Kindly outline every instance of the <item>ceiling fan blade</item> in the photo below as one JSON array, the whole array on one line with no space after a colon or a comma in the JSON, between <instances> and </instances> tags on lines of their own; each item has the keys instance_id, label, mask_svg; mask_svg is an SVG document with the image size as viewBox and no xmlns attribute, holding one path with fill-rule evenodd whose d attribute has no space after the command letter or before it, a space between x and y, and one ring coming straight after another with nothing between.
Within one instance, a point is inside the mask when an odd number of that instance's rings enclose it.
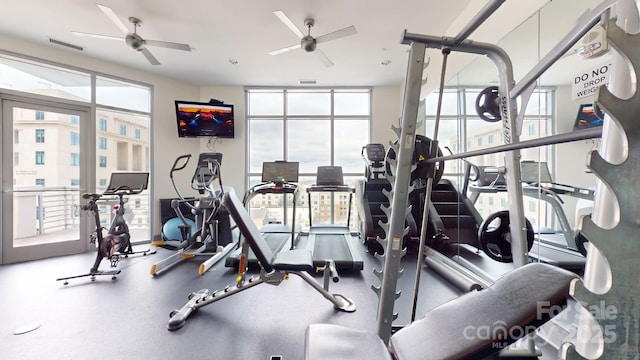
<instances>
[{"instance_id":1,"label":"ceiling fan blade","mask_svg":"<svg viewBox=\"0 0 640 360\"><path fill-rule=\"evenodd\" d=\"M96 38L111 40L118 40L122 41L125 39L122 37L117 37L113 36L96 34L90 33L86 33L82 32L72 31L71 33L75 35L80 36Z\"/></svg>"},{"instance_id":2,"label":"ceiling fan blade","mask_svg":"<svg viewBox=\"0 0 640 360\"><path fill-rule=\"evenodd\" d=\"M187 44L171 42L164 41L150 40L145 39L146 45L148 45L162 47L179 50L187 51L191 51L191 47Z\"/></svg>"},{"instance_id":3,"label":"ceiling fan blade","mask_svg":"<svg viewBox=\"0 0 640 360\"><path fill-rule=\"evenodd\" d=\"M300 30L288 17L283 11L277 10L273 12L283 23L301 39L305 36L303 34Z\"/></svg>"},{"instance_id":4,"label":"ceiling fan blade","mask_svg":"<svg viewBox=\"0 0 640 360\"><path fill-rule=\"evenodd\" d=\"M300 49L300 44L297 44L293 45L283 48L269 52L269 55L276 55L293 50L298 49Z\"/></svg>"},{"instance_id":5,"label":"ceiling fan blade","mask_svg":"<svg viewBox=\"0 0 640 360\"><path fill-rule=\"evenodd\" d=\"M326 67L330 67L334 65L334 63L319 49L317 48L313 51L320 60Z\"/></svg>"},{"instance_id":6,"label":"ceiling fan blade","mask_svg":"<svg viewBox=\"0 0 640 360\"><path fill-rule=\"evenodd\" d=\"M353 35L357 33L356 29L353 25L348 27L314 38L316 39L316 43L326 42L328 41Z\"/></svg>"},{"instance_id":7,"label":"ceiling fan blade","mask_svg":"<svg viewBox=\"0 0 640 360\"><path fill-rule=\"evenodd\" d=\"M160 62L153 56L149 50L145 48L141 50L142 53L152 65L160 65Z\"/></svg>"},{"instance_id":8,"label":"ceiling fan blade","mask_svg":"<svg viewBox=\"0 0 640 360\"><path fill-rule=\"evenodd\" d=\"M126 34L128 34L130 31L127 27L125 23L120 20L120 19L111 8L103 5L97 4L96 4L108 18Z\"/></svg>"}]
</instances>

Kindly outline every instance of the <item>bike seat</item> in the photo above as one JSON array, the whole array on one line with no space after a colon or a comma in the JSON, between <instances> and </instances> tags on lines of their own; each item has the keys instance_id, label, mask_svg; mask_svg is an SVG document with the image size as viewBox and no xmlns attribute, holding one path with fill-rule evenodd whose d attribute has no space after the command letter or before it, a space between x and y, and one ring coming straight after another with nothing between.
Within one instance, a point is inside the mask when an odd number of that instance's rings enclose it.
<instances>
[{"instance_id":1,"label":"bike seat","mask_svg":"<svg viewBox=\"0 0 640 360\"><path fill-rule=\"evenodd\" d=\"M82 195L83 200L84 199L89 199L94 201L99 199L102 195L103 194L87 193L86 193Z\"/></svg>"}]
</instances>

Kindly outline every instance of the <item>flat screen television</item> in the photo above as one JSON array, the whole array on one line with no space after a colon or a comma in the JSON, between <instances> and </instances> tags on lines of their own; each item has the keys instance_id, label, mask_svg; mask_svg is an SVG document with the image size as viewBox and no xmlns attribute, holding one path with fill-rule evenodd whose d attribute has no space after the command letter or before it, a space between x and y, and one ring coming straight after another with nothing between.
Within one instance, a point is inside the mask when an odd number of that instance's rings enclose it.
<instances>
[{"instance_id":1,"label":"flat screen television","mask_svg":"<svg viewBox=\"0 0 640 360\"><path fill-rule=\"evenodd\" d=\"M575 122L574 121L573 131L584 129L601 126L603 125L604 114L599 107L593 104L581 104L579 107Z\"/></svg>"},{"instance_id":2,"label":"flat screen television","mask_svg":"<svg viewBox=\"0 0 640 360\"><path fill-rule=\"evenodd\" d=\"M209 103L175 100L176 119L179 137L209 137L234 138L234 109L233 105L225 104L213 104Z\"/></svg>"}]
</instances>

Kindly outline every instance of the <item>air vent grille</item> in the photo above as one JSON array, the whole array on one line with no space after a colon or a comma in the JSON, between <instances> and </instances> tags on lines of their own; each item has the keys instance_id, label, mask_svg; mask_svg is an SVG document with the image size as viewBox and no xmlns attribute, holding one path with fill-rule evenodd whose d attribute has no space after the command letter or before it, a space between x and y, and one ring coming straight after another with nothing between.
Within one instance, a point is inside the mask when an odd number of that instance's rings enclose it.
<instances>
[{"instance_id":1,"label":"air vent grille","mask_svg":"<svg viewBox=\"0 0 640 360\"><path fill-rule=\"evenodd\" d=\"M83 51L83 47L76 45L72 44L62 41L51 38L49 38L50 43L52 43L61 46L67 47L75 50L82 51Z\"/></svg>"}]
</instances>

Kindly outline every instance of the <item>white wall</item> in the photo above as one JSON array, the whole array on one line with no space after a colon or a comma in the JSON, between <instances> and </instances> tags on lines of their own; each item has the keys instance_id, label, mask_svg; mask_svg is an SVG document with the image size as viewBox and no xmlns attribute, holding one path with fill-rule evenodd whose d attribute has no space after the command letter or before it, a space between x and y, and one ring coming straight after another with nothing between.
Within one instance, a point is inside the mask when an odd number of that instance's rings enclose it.
<instances>
[{"instance_id":1,"label":"white wall","mask_svg":"<svg viewBox=\"0 0 640 360\"><path fill-rule=\"evenodd\" d=\"M403 88L399 86L395 87L377 87L373 88L372 99L372 113L371 136L371 142L384 144L387 149L389 142L397 141L397 135L391 129L392 125L398 127L402 109L403 93Z\"/></svg>"}]
</instances>

